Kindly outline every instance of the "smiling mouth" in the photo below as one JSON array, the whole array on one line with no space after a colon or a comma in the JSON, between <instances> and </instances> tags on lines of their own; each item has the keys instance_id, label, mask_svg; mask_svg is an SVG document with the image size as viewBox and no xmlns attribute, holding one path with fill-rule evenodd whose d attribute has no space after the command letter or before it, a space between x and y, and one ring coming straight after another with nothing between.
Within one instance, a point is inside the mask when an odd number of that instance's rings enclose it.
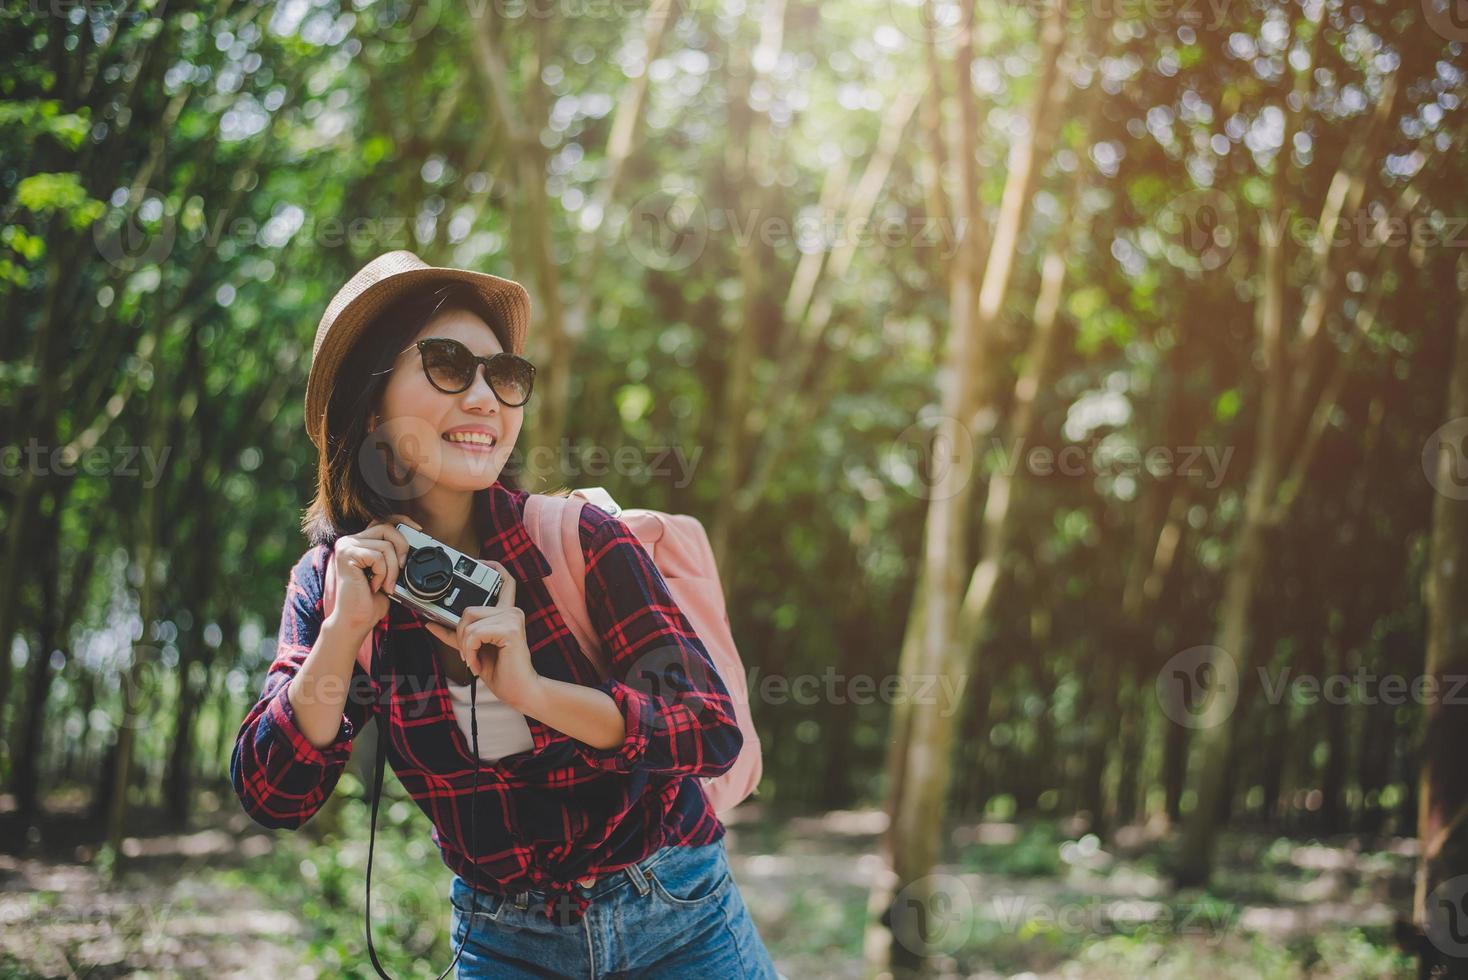
<instances>
[{"instance_id":1,"label":"smiling mouth","mask_svg":"<svg viewBox=\"0 0 1468 980\"><path fill-rule=\"evenodd\" d=\"M442 436L443 441L472 450L483 451L490 451L497 447L498 441L495 437L476 434L468 434L453 433Z\"/></svg>"}]
</instances>

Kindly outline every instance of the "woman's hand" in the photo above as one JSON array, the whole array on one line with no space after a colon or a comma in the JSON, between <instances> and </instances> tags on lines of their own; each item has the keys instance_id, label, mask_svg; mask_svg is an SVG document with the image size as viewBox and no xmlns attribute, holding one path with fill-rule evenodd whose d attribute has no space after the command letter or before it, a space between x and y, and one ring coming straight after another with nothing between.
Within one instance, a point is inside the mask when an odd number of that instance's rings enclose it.
<instances>
[{"instance_id":1,"label":"woman's hand","mask_svg":"<svg viewBox=\"0 0 1468 980\"><path fill-rule=\"evenodd\" d=\"M492 560L478 559L501 575L502 583L495 605L469 607L464 612L456 631L437 623L427 622L428 629L444 643L459 650L467 667L499 699L524 714L533 714L543 688L543 680L532 664L526 636L524 613L515 605L516 583L503 564Z\"/></svg>"},{"instance_id":2,"label":"woman's hand","mask_svg":"<svg viewBox=\"0 0 1468 980\"><path fill-rule=\"evenodd\" d=\"M337 586L333 610L329 617L345 630L364 637L388 612L390 598L409 549L407 540L395 525L400 522L421 531L421 526L411 518L394 514L385 522L371 525L359 533L338 538L333 549Z\"/></svg>"}]
</instances>

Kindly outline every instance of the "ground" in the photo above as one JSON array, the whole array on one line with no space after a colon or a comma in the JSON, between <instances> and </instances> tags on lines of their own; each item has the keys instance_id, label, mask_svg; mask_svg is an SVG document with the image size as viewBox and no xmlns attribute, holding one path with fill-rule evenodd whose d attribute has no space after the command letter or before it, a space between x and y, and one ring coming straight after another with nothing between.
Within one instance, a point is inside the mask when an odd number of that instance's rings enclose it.
<instances>
[{"instance_id":1,"label":"ground","mask_svg":"<svg viewBox=\"0 0 1468 980\"><path fill-rule=\"evenodd\" d=\"M1390 947L1391 924L1410 898L1410 841L1300 840L1238 834L1225 841L1223 863L1209 892L1172 893L1158 867L1166 843L1132 827L1109 850L1060 821L990 822L957 826L949 862L934 872L925 903L899 903L898 936L928 952L935 976L975 978L1348 978L1411 976L1410 961ZM195 830L132 835L114 878L81 832L43 823L41 837L0 856L0 977L255 977L374 976L362 940L362 877L366 847L365 807L349 800L322 835L262 831L224 800L211 800ZM882 866L875 852L883 815L873 810L777 818L750 807L730 816L729 854L736 881L780 969L790 980L862 978L861 953L868 888ZM374 866L374 942L393 975L436 975L448 963L448 873L431 850L421 815L400 799L384 806Z\"/></svg>"}]
</instances>

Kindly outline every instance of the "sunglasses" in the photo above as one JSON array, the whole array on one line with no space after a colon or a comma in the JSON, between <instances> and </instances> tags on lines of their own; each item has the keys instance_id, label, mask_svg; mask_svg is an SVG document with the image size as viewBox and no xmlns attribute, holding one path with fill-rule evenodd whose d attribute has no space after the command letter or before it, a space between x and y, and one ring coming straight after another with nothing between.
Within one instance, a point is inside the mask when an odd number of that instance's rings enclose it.
<instances>
[{"instance_id":1,"label":"sunglasses","mask_svg":"<svg viewBox=\"0 0 1468 980\"><path fill-rule=\"evenodd\" d=\"M460 341L449 338L424 338L399 354L416 347L419 351L425 376L436 389L447 394L456 394L467 390L473 382L476 371L482 366L487 383L501 403L508 407L518 407L526 404L532 391L536 368L527 358L508 352L501 352L487 356L475 355Z\"/></svg>"},{"instance_id":2,"label":"sunglasses","mask_svg":"<svg viewBox=\"0 0 1468 980\"><path fill-rule=\"evenodd\" d=\"M536 371L534 364L522 356L508 352L502 352L487 356L476 355L462 342L449 338L425 338L399 352L399 356L416 347L419 351L425 376L436 389L447 394L461 393L471 387L476 372L482 364L486 381L500 402L507 407L522 407L530 397ZM448 298L461 290L451 283L428 294L413 319L421 324L429 322Z\"/></svg>"}]
</instances>

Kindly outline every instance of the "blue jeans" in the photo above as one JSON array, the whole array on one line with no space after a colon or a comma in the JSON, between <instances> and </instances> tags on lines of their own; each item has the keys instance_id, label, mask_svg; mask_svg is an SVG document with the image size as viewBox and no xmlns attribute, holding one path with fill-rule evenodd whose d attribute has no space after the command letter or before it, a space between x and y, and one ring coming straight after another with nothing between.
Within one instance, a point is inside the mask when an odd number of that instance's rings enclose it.
<instances>
[{"instance_id":1,"label":"blue jeans","mask_svg":"<svg viewBox=\"0 0 1468 980\"><path fill-rule=\"evenodd\" d=\"M600 877L586 892L592 901L580 923L562 926L537 911L546 895L533 891L514 897L477 893L456 874L451 887L453 953L469 928L471 899L478 899L473 925L456 968L458 980L545 978L648 978L724 980L777 980L778 975L750 917L728 865L723 837L710 844L693 847L665 846L632 867Z\"/></svg>"}]
</instances>

